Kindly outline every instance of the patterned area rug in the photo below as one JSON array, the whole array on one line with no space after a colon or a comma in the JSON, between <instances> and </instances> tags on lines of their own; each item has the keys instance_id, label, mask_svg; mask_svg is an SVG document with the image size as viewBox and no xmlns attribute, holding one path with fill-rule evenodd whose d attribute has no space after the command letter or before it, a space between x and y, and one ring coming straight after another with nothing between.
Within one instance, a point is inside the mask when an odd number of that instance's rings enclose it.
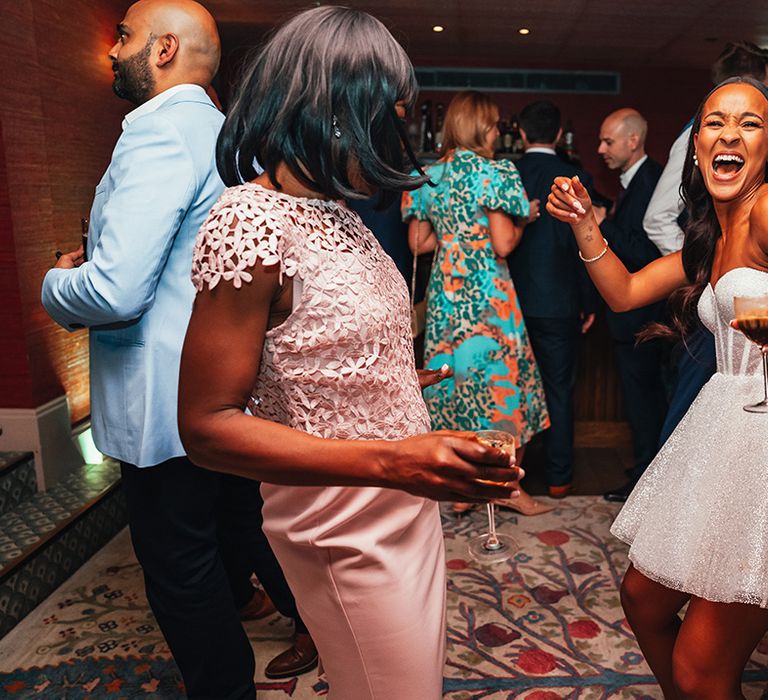
<instances>
[{"instance_id":1,"label":"patterned area rug","mask_svg":"<svg viewBox=\"0 0 768 700\"><path fill-rule=\"evenodd\" d=\"M499 529L515 536L520 549L508 562L486 567L477 566L467 555L467 539L484 531L483 511L474 511L459 518L444 512L449 577L448 648L444 697L451 700L563 700L611 698L658 699L662 696L624 619L616 591L626 564L625 547L610 536L607 530L618 509L594 497L573 498L551 513L528 519L504 510L498 515ZM180 677L144 599L140 570L134 559L127 533L123 532L0 642L0 696L14 698L183 698ZM246 624L256 655L258 675L270 658L286 647L291 623L278 616ZM304 700L325 695L328 688L312 673L285 681L269 682L257 675L260 699L294 698ZM764 640L753 656L745 677L744 693L752 700L768 697L768 640Z\"/></svg>"}]
</instances>

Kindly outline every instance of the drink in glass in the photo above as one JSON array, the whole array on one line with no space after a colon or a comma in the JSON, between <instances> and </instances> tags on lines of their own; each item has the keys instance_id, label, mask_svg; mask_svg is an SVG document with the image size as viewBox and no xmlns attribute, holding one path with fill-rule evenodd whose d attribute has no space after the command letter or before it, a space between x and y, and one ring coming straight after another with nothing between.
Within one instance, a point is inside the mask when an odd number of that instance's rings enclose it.
<instances>
[{"instance_id":1,"label":"drink in glass","mask_svg":"<svg viewBox=\"0 0 768 700\"><path fill-rule=\"evenodd\" d=\"M757 403L744 406L744 411L756 413L768 413L768 294L757 296L734 296L734 306L737 327L747 338L759 346L762 356L764 387L764 399Z\"/></svg>"},{"instance_id":2,"label":"drink in glass","mask_svg":"<svg viewBox=\"0 0 768 700\"><path fill-rule=\"evenodd\" d=\"M504 561L518 551L519 547L511 536L496 532L495 519L495 505L490 501L486 506L488 521L488 532L470 540L469 547L470 556L476 561L489 564ZM505 431L485 430L475 432L480 442L500 449L513 457L515 453L515 437Z\"/></svg>"}]
</instances>

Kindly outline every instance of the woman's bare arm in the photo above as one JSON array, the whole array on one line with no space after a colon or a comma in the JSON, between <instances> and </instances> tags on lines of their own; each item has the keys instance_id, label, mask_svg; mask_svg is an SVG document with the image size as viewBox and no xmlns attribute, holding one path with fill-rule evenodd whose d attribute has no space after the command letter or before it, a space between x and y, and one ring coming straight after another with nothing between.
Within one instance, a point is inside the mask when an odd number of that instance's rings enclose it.
<instances>
[{"instance_id":1,"label":"woman's bare arm","mask_svg":"<svg viewBox=\"0 0 768 700\"><path fill-rule=\"evenodd\" d=\"M516 248L520 241L525 226L517 224L511 216L500 210L493 210L491 211L486 211L489 223L490 235L492 248L497 256L505 258Z\"/></svg>"},{"instance_id":2,"label":"woman's bare arm","mask_svg":"<svg viewBox=\"0 0 768 700\"><path fill-rule=\"evenodd\" d=\"M182 355L179 394L179 425L182 441L191 460L203 467L279 484L376 486L396 488L438 500L484 500L508 497L518 476L516 469L509 470L509 457L458 432L431 433L397 441L327 440L243 412L255 381L273 301L279 296L278 271L258 265L252 270L254 280L238 289L223 281L213 291L205 290L197 296Z\"/></svg>"},{"instance_id":3,"label":"woman's bare arm","mask_svg":"<svg viewBox=\"0 0 768 700\"><path fill-rule=\"evenodd\" d=\"M408 239L411 252L415 254L421 254L434 251L438 244L437 236L434 231L431 224L428 220L423 221L413 217L408 221Z\"/></svg>"},{"instance_id":4,"label":"woman's bare arm","mask_svg":"<svg viewBox=\"0 0 768 700\"><path fill-rule=\"evenodd\" d=\"M601 295L612 310L616 312L628 311L665 299L676 289L688 283L682 263L682 254L678 252L656 259L637 272L630 273L616 255L609 248L597 261L586 263L586 269ZM581 254L586 259L595 258L603 252L606 246L593 212L590 196L577 178L557 177L553 185L546 207L550 215L571 225Z\"/></svg>"}]
</instances>

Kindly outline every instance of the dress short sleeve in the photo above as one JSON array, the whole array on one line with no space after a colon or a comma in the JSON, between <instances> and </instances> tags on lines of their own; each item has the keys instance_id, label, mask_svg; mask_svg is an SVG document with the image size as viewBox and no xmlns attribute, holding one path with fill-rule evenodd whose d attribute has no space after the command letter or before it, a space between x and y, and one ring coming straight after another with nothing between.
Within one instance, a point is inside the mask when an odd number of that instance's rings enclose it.
<instances>
[{"instance_id":1,"label":"dress short sleeve","mask_svg":"<svg viewBox=\"0 0 768 700\"><path fill-rule=\"evenodd\" d=\"M425 193L423 189L429 185L424 185L416 190L403 192L401 207L401 212L402 220L406 221L411 218L415 218L422 221L428 219L426 208Z\"/></svg>"},{"instance_id":2,"label":"dress short sleeve","mask_svg":"<svg viewBox=\"0 0 768 700\"><path fill-rule=\"evenodd\" d=\"M279 265L280 275L294 276L297 265L284 253L283 238L285 227L279 210L252 191L242 187L234 187L226 190L212 209L197 236L193 255L192 281L198 292L205 288L214 289L221 280L230 282L237 288L252 280L252 269L259 261L265 266Z\"/></svg>"},{"instance_id":3,"label":"dress short sleeve","mask_svg":"<svg viewBox=\"0 0 768 700\"><path fill-rule=\"evenodd\" d=\"M530 206L518 171L512 162L505 160L487 162L487 175L484 179L484 189L479 201L480 205L489 210L501 210L512 216L527 217L530 211Z\"/></svg>"}]
</instances>

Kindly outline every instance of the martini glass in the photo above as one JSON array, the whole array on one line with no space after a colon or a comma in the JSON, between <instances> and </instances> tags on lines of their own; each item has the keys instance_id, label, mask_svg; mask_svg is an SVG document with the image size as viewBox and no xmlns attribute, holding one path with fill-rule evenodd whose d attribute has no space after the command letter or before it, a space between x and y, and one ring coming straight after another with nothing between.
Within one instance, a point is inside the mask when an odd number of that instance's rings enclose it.
<instances>
[{"instance_id":1,"label":"martini glass","mask_svg":"<svg viewBox=\"0 0 768 700\"><path fill-rule=\"evenodd\" d=\"M488 522L488 532L471 539L469 543L469 553L472 559L480 563L492 564L504 561L517 552L519 548L515 540L507 534L497 532L495 521L495 507L493 502L486 503ZM515 453L515 440L511 434L503 431L489 430L482 430L474 432L481 442L500 449L513 457Z\"/></svg>"},{"instance_id":2,"label":"martini glass","mask_svg":"<svg viewBox=\"0 0 768 700\"><path fill-rule=\"evenodd\" d=\"M764 398L757 403L744 406L745 411L753 413L768 413L768 295L761 295L757 296L734 296L734 310L738 329L750 340L760 347L762 356L764 387Z\"/></svg>"}]
</instances>

